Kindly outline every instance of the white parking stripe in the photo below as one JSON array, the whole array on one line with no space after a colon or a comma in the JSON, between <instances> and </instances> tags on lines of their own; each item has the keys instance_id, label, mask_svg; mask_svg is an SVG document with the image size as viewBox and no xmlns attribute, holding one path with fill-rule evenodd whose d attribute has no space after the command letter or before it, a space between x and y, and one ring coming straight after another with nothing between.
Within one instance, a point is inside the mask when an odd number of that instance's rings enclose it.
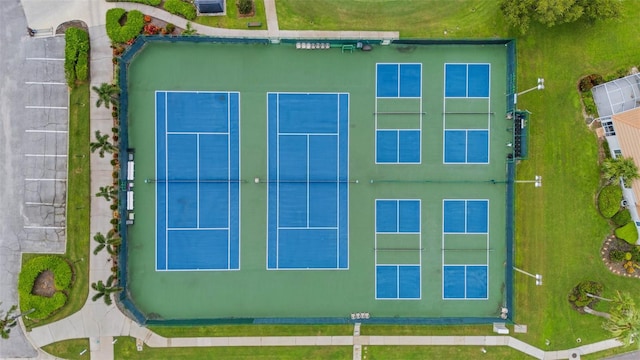
<instances>
[{"instance_id":1,"label":"white parking stripe","mask_svg":"<svg viewBox=\"0 0 640 360\"><path fill-rule=\"evenodd\" d=\"M28 133L66 133L69 131L65 130L44 130L32 129L28 129L24 131Z\"/></svg>"},{"instance_id":2,"label":"white parking stripe","mask_svg":"<svg viewBox=\"0 0 640 360\"><path fill-rule=\"evenodd\" d=\"M25 59L27 60L38 61L63 61L66 59L62 58L47 58L33 57L29 57Z\"/></svg>"},{"instance_id":3,"label":"white parking stripe","mask_svg":"<svg viewBox=\"0 0 640 360\"><path fill-rule=\"evenodd\" d=\"M66 83L62 82L25 82L25 84L30 85L66 85Z\"/></svg>"},{"instance_id":4,"label":"white parking stripe","mask_svg":"<svg viewBox=\"0 0 640 360\"><path fill-rule=\"evenodd\" d=\"M67 157L67 155L65 154L25 154L26 157Z\"/></svg>"},{"instance_id":5,"label":"white parking stripe","mask_svg":"<svg viewBox=\"0 0 640 360\"><path fill-rule=\"evenodd\" d=\"M61 107L53 106L30 106L28 105L24 107L27 109L61 109L66 110L67 108L68 107L64 107L60 106Z\"/></svg>"},{"instance_id":6,"label":"white parking stripe","mask_svg":"<svg viewBox=\"0 0 640 360\"><path fill-rule=\"evenodd\" d=\"M24 226L25 229L65 229L65 227L53 226Z\"/></svg>"},{"instance_id":7,"label":"white parking stripe","mask_svg":"<svg viewBox=\"0 0 640 360\"><path fill-rule=\"evenodd\" d=\"M60 203L53 203L35 202L25 202L26 205L32 205L37 206L35 205L53 206L61 206L65 204Z\"/></svg>"},{"instance_id":8,"label":"white parking stripe","mask_svg":"<svg viewBox=\"0 0 640 360\"><path fill-rule=\"evenodd\" d=\"M25 181L55 181L66 182L67 180L68 179L45 178L25 178Z\"/></svg>"}]
</instances>

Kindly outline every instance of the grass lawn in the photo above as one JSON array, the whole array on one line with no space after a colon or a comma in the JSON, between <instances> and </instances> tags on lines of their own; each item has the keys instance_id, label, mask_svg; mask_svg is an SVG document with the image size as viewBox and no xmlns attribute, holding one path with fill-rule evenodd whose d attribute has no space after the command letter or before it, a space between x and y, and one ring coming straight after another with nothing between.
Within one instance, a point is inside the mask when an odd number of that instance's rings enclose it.
<instances>
[{"instance_id":1,"label":"grass lawn","mask_svg":"<svg viewBox=\"0 0 640 360\"><path fill-rule=\"evenodd\" d=\"M262 30L266 30L267 28L265 9L263 0L254 0L254 6L255 8L254 15L249 17L240 17L237 8L236 1L226 1L226 16L198 16L195 21L197 23L208 26L221 28L236 29L248 29L247 24L249 22L261 22L263 26L257 27L253 27L250 29Z\"/></svg>"},{"instance_id":2,"label":"grass lawn","mask_svg":"<svg viewBox=\"0 0 640 360\"><path fill-rule=\"evenodd\" d=\"M82 339L75 339L62 341L47 345L41 348L46 352L59 358L64 359L72 360L81 359L89 359L89 340L86 338ZM86 349L88 351L82 355L79 354Z\"/></svg>"},{"instance_id":3,"label":"grass lawn","mask_svg":"<svg viewBox=\"0 0 640 360\"><path fill-rule=\"evenodd\" d=\"M433 359L506 359L513 360L536 359L511 348L502 346L487 347L473 346L363 346L362 356L369 360L394 359L412 360ZM487 352L483 353L482 349Z\"/></svg>"},{"instance_id":4,"label":"grass lawn","mask_svg":"<svg viewBox=\"0 0 640 360\"><path fill-rule=\"evenodd\" d=\"M234 336L324 336L353 335L353 325L212 325L210 326L149 326L149 329L158 334L165 337L211 337Z\"/></svg>"},{"instance_id":5,"label":"grass lawn","mask_svg":"<svg viewBox=\"0 0 640 360\"><path fill-rule=\"evenodd\" d=\"M89 213L91 196L90 192L89 133L89 115L91 104L89 100L90 84L82 84L70 90L69 107L69 144L66 221L67 225L67 247L65 256L74 264L75 280L69 294L67 304L57 313L48 319L35 322L25 319L25 324L27 328L44 325L66 317L80 310L87 299L89 286L88 282L89 276L88 260L90 243ZM38 254L23 254L23 263L34 256Z\"/></svg>"}]
</instances>

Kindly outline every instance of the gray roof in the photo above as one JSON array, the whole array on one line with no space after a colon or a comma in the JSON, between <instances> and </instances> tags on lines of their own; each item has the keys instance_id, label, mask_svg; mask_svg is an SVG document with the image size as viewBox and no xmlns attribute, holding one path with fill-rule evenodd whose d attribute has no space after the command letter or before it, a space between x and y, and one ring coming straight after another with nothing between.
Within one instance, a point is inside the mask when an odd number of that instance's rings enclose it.
<instances>
[{"instance_id":1,"label":"gray roof","mask_svg":"<svg viewBox=\"0 0 640 360\"><path fill-rule=\"evenodd\" d=\"M224 12L224 0L195 0L195 4L197 8L199 13L220 13Z\"/></svg>"},{"instance_id":2,"label":"gray roof","mask_svg":"<svg viewBox=\"0 0 640 360\"><path fill-rule=\"evenodd\" d=\"M634 74L618 79L594 87L591 89L598 111L599 117L606 117L639 107L640 107L640 74Z\"/></svg>"}]
</instances>

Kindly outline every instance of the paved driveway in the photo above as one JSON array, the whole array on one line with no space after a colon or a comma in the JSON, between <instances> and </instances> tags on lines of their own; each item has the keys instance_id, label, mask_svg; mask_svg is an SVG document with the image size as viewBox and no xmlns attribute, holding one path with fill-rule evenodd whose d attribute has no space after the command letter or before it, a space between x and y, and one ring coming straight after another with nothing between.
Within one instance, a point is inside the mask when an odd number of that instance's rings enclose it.
<instances>
[{"instance_id":1,"label":"paved driveway","mask_svg":"<svg viewBox=\"0 0 640 360\"><path fill-rule=\"evenodd\" d=\"M0 22L4 25L0 35L0 46L3 55L0 59L0 187L0 208L0 298L2 310L17 303L17 277L20 267L20 252L65 252L65 217L67 150L67 104L68 94L64 79L63 61L64 53L64 37L32 38L27 35L27 24L22 6L16 1L5 1L0 8ZM9 340L0 340L0 358L36 356L36 352L18 328L14 328Z\"/></svg>"}]
</instances>

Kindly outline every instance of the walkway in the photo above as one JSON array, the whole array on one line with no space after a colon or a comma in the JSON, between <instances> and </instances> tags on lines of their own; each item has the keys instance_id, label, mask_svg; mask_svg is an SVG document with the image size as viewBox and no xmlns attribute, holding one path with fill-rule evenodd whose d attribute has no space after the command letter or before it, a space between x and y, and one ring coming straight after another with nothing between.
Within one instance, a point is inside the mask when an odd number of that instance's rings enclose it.
<instances>
[{"instance_id":1,"label":"walkway","mask_svg":"<svg viewBox=\"0 0 640 360\"><path fill-rule=\"evenodd\" d=\"M36 348L67 339L80 338L89 338L91 359L114 359L113 336L132 336L152 347L266 346L354 346L354 359L360 359L362 346L379 346L400 345L419 346L440 345L507 346L541 359L566 359L573 353L586 354L620 346L616 340L609 340L569 350L546 352L509 336L361 336L357 325L352 336L298 336L276 337L214 337L168 338L162 337L139 325L121 313L114 305L106 306L102 301L94 302L88 300L80 311L69 317L48 325L35 328L27 336ZM33 28L55 28L61 23L71 19L84 20L90 28L91 48L91 78L93 86L112 81L111 49L104 25L104 15L107 9L118 6L129 10L137 9L148 15L170 22L185 29L188 21L156 8L134 3L108 3L103 0L68 0L61 10L58 4L32 0L22 0L29 26ZM236 30L212 28L196 24L191 24L200 34L214 36L244 38L268 38L275 42L282 38L305 39L370 39L393 40L399 37L399 32L368 32L350 31L342 32L320 31L279 31L275 4L275 0L264 0L267 17L268 30ZM91 233L106 233L110 226L111 212L108 201L92 196L91 211ZM111 166L108 159L102 159L92 153L91 160L91 194L98 192L100 186L111 183ZM90 255L90 283L106 279L110 274L110 265L105 251L96 256ZM91 106L91 134L98 130L108 134L112 126L110 110ZM39 349L39 359L53 359ZM90 103L95 104L96 96L92 91Z\"/></svg>"}]
</instances>

